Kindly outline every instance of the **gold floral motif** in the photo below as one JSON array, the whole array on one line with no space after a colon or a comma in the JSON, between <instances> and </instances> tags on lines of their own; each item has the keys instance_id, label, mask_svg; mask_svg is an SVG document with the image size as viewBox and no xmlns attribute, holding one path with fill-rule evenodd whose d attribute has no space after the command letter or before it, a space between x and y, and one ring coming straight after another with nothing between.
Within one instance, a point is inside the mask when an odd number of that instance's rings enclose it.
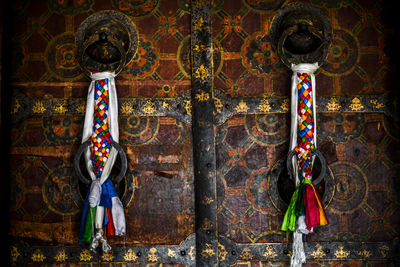
<instances>
[{"instance_id":1,"label":"gold floral motif","mask_svg":"<svg viewBox=\"0 0 400 267\"><path fill-rule=\"evenodd\" d=\"M380 251L383 257L386 258L389 250L391 249L386 245L382 245L384 246L380 247Z\"/></svg>"},{"instance_id":2,"label":"gold floral motif","mask_svg":"<svg viewBox=\"0 0 400 267\"><path fill-rule=\"evenodd\" d=\"M203 205L208 205L212 203L213 202L215 201L211 198L207 196L203 196L203 198L201 202Z\"/></svg>"},{"instance_id":3,"label":"gold floral motif","mask_svg":"<svg viewBox=\"0 0 400 267\"><path fill-rule=\"evenodd\" d=\"M55 108L54 106L54 111L61 114L65 113L69 110L64 106L66 105L66 101L65 100L63 101L62 102L57 104Z\"/></svg>"},{"instance_id":4,"label":"gold floral motif","mask_svg":"<svg viewBox=\"0 0 400 267\"><path fill-rule=\"evenodd\" d=\"M191 115L192 113L192 107L191 100L190 100L186 101L186 102L184 107L188 115Z\"/></svg>"},{"instance_id":5,"label":"gold floral motif","mask_svg":"<svg viewBox=\"0 0 400 267\"><path fill-rule=\"evenodd\" d=\"M113 260L114 259L114 255L113 257L112 252L108 252L110 253L106 253L102 255L102 260L105 261L109 261L109 262Z\"/></svg>"},{"instance_id":6,"label":"gold floral motif","mask_svg":"<svg viewBox=\"0 0 400 267\"><path fill-rule=\"evenodd\" d=\"M203 80L207 79L209 76L209 72L207 68L206 69L204 65L201 65L195 72L196 76L194 77L199 78Z\"/></svg>"},{"instance_id":7,"label":"gold floral motif","mask_svg":"<svg viewBox=\"0 0 400 267\"><path fill-rule=\"evenodd\" d=\"M339 246L339 250L338 250L334 253L336 257L337 258L341 259L343 258L347 258L350 254L350 252L344 250L344 246Z\"/></svg>"},{"instance_id":8,"label":"gold floral motif","mask_svg":"<svg viewBox=\"0 0 400 267\"><path fill-rule=\"evenodd\" d=\"M209 1L207 0L193 0L193 2L192 0L193 4L200 6L206 5L205 4Z\"/></svg>"},{"instance_id":9,"label":"gold floral motif","mask_svg":"<svg viewBox=\"0 0 400 267\"><path fill-rule=\"evenodd\" d=\"M155 262L159 260L161 258L155 253L157 253L157 249L153 247L154 248L151 248L147 257L148 257L148 261L153 262Z\"/></svg>"},{"instance_id":10,"label":"gold floral motif","mask_svg":"<svg viewBox=\"0 0 400 267\"><path fill-rule=\"evenodd\" d=\"M80 261L90 261L93 257L88 249L83 249L81 253L80 254Z\"/></svg>"},{"instance_id":11,"label":"gold floral motif","mask_svg":"<svg viewBox=\"0 0 400 267\"><path fill-rule=\"evenodd\" d=\"M176 252L168 248L168 255L169 257L174 258L176 256Z\"/></svg>"},{"instance_id":12,"label":"gold floral motif","mask_svg":"<svg viewBox=\"0 0 400 267\"><path fill-rule=\"evenodd\" d=\"M13 101L12 108L12 112L10 113L14 114L17 113L19 109L21 106L18 99L14 99Z\"/></svg>"},{"instance_id":13,"label":"gold floral motif","mask_svg":"<svg viewBox=\"0 0 400 267\"><path fill-rule=\"evenodd\" d=\"M18 258L20 255L19 251L18 251L17 247L13 246L12 245L11 254L11 260L12 262L16 262L18 259Z\"/></svg>"},{"instance_id":14,"label":"gold floral motif","mask_svg":"<svg viewBox=\"0 0 400 267\"><path fill-rule=\"evenodd\" d=\"M289 109L289 99L287 98L285 98L281 106L280 106L282 110L282 111L287 112Z\"/></svg>"},{"instance_id":15,"label":"gold floral motif","mask_svg":"<svg viewBox=\"0 0 400 267\"><path fill-rule=\"evenodd\" d=\"M129 249L128 250L123 257L125 260L126 261L134 261L138 258L136 254L135 254L131 248Z\"/></svg>"},{"instance_id":16,"label":"gold floral motif","mask_svg":"<svg viewBox=\"0 0 400 267\"><path fill-rule=\"evenodd\" d=\"M43 253L40 249L36 249L31 258L33 261L34 262L43 262L46 258Z\"/></svg>"},{"instance_id":17,"label":"gold floral motif","mask_svg":"<svg viewBox=\"0 0 400 267\"><path fill-rule=\"evenodd\" d=\"M354 111L359 111L363 109L365 107L362 104L360 99L356 97L352 100L351 106L350 104L350 109Z\"/></svg>"},{"instance_id":18,"label":"gold floral motif","mask_svg":"<svg viewBox=\"0 0 400 267\"><path fill-rule=\"evenodd\" d=\"M247 260L252 260L254 256L250 251L251 251L250 248L246 247L247 248L244 248L240 256L242 258L240 259Z\"/></svg>"},{"instance_id":19,"label":"gold floral motif","mask_svg":"<svg viewBox=\"0 0 400 267\"><path fill-rule=\"evenodd\" d=\"M330 98L330 99L327 104L327 109L330 111L338 111L341 107L341 106L336 98L337 97L334 97Z\"/></svg>"},{"instance_id":20,"label":"gold floral motif","mask_svg":"<svg viewBox=\"0 0 400 267\"><path fill-rule=\"evenodd\" d=\"M368 258L372 255L371 251L369 251L365 249L364 250L359 252L358 255L364 257L364 258Z\"/></svg>"},{"instance_id":21,"label":"gold floral motif","mask_svg":"<svg viewBox=\"0 0 400 267\"><path fill-rule=\"evenodd\" d=\"M197 93L195 96L195 100L196 99L200 102L205 102L209 100L209 93L204 92L206 91L201 90L201 93Z\"/></svg>"},{"instance_id":22,"label":"gold floral motif","mask_svg":"<svg viewBox=\"0 0 400 267\"><path fill-rule=\"evenodd\" d=\"M261 100L261 104L256 108L258 109L262 112L267 112L271 110L271 107L269 103L268 99L265 98Z\"/></svg>"},{"instance_id":23,"label":"gold floral motif","mask_svg":"<svg viewBox=\"0 0 400 267\"><path fill-rule=\"evenodd\" d=\"M266 252L262 255L267 259L273 258L277 257L277 253L274 250L272 246L268 245L266 248Z\"/></svg>"},{"instance_id":24,"label":"gold floral motif","mask_svg":"<svg viewBox=\"0 0 400 267\"><path fill-rule=\"evenodd\" d=\"M242 99L239 103L235 108L236 111L239 112L246 112L250 109L249 108L244 100Z\"/></svg>"},{"instance_id":25,"label":"gold floral motif","mask_svg":"<svg viewBox=\"0 0 400 267\"><path fill-rule=\"evenodd\" d=\"M202 225L201 229L205 231L210 230L213 228L213 225L211 221L207 218L205 218Z\"/></svg>"},{"instance_id":26,"label":"gold floral motif","mask_svg":"<svg viewBox=\"0 0 400 267\"><path fill-rule=\"evenodd\" d=\"M214 106L217 112L217 113L221 113L223 108L223 106L222 102L219 98L215 97L213 98L214 100Z\"/></svg>"},{"instance_id":27,"label":"gold floral motif","mask_svg":"<svg viewBox=\"0 0 400 267\"><path fill-rule=\"evenodd\" d=\"M80 105L76 108L76 112L80 113L84 113L85 111L85 105L86 105L84 101L82 101Z\"/></svg>"},{"instance_id":28,"label":"gold floral motif","mask_svg":"<svg viewBox=\"0 0 400 267\"><path fill-rule=\"evenodd\" d=\"M193 49L194 51L201 52L205 51L209 48L205 45L201 44L196 44Z\"/></svg>"},{"instance_id":29,"label":"gold floral motif","mask_svg":"<svg viewBox=\"0 0 400 267\"><path fill-rule=\"evenodd\" d=\"M192 246L191 245L190 250L188 254L191 260L194 261L195 259L195 255L196 251L195 253L195 248L196 247Z\"/></svg>"},{"instance_id":30,"label":"gold floral motif","mask_svg":"<svg viewBox=\"0 0 400 267\"><path fill-rule=\"evenodd\" d=\"M131 103L127 102L125 102L121 107L121 113L124 114L132 114L134 110L134 108L133 108Z\"/></svg>"},{"instance_id":31,"label":"gold floral motif","mask_svg":"<svg viewBox=\"0 0 400 267\"><path fill-rule=\"evenodd\" d=\"M171 109L170 105L166 102L163 102L163 108L169 110Z\"/></svg>"},{"instance_id":32,"label":"gold floral motif","mask_svg":"<svg viewBox=\"0 0 400 267\"><path fill-rule=\"evenodd\" d=\"M371 102L369 103L373 104L375 109L383 108L385 105L382 103L378 102L378 100L374 99L373 99L369 101Z\"/></svg>"},{"instance_id":33,"label":"gold floral motif","mask_svg":"<svg viewBox=\"0 0 400 267\"><path fill-rule=\"evenodd\" d=\"M219 243L218 244L218 257L220 261L224 261L225 260L227 255L227 251L224 245L223 245Z\"/></svg>"},{"instance_id":34,"label":"gold floral motif","mask_svg":"<svg viewBox=\"0 0 400 267\"><path fill-rule=\"evenodd\" d=\"M148 100L145 105L144 104L143 110L146 114L150 114L154 112L155 111L154 104L154 103L149 100Z\"/></svg>"},{"instance_id":35,"label":"gold floral motif","mask_svg":"<svg viewBox=\"0 0 400 267\"><path fill-rule=\"evenodd\" d=\"M326 253L322 250L322 246L319 244L317 244L317 249L310 254L315 258L322 258L326 256Z\"/></svg>"},{"instance_id":36,"label":"gold floral motif","mask_svg":"<svg viewBox=\"0 0 400 267\"><path fill-rule=\"evenodd\" d=\"M200 31L206 28L205 23L206 21L202 18L204 17L200 17L195 23L194 28L194 30L198 30Z\"/></svg>"},{"instance_id":37,"label":"gold floral motif","mask_svg":"<svg viewBox=\"0 0 400 267\"><path fill-rule=\"evenodd\" d=\"M215 253L213 249L212 250L212 245L210 244L206 244L206 249L204 249L201 253L202 256L206 258L213 257L211 256L215 255Z\"/></svg>"},{"instance_id":38,"label":"gold floral motif","mask_svg":"<svg viewBox=\"0 0 400 267\"><path fill-rule=\"evenodd\" d=\"M46 111L46 109L41 101L37 101L33 107L32 109L33 113L44 113L42 112Z\"/></svg>"},{"instance_id":39,"label":"gold floral motif","mask_svg":"<svg viewBox=\"0 0 400 267\"><path fill-rule=\"evenodd\" d=\"M58 262L63 262L67 260L65 259L69 259L68 258L64 249L59 249L56 256L53 258Z\"/></svg>"}]
</instances>

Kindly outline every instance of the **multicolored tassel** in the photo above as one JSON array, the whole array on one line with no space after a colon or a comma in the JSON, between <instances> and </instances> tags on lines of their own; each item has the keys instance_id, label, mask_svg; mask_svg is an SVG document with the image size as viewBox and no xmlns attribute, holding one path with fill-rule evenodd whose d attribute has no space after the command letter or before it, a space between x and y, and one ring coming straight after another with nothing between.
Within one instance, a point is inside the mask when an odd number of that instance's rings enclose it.
<instances>
[{"instance_id":1,"label":"multicolored tassel","mask_svg":"<svg viewBox=\"0 0 400 267\"><path fill-rule=\"evenodd\" d=\"M108 176L115 160L115 154L113 154L111 144L113 140L118 141L118 127L116 102L117 100L116 95L114 78L115 74L104 72L100 73L92 74L92 82L89 88L87 111L85 117L85 122L82 143L89 139L90 143L89 150L90 154L86 159L88 163L88 170L92 178L92 185L87 195L85 200L79 235L79 243L92 243L92 249L96 248L101 241L105 253L111 249L107 242L102 236L103 232L102 228L105 227L107 236L121 235L125 235L125 218L122 204L117 195L113 184L111 180ZM109 106L113 106L113 112L109 112ZM110 128L110 119L112 123L113 129ZM105 170L106 164L108 169Z\"/></svg>"},{"instance_id":2,"label":"multicolored tassel","mask_svg":"<svg viewBox=\"0 0 400 267\"><path fill-rule=\"evenodd\" d=\"M288 208L285 214L284 220L281 229L284 231L295 231L296 221L300 216L304 215L307 228L310 232L314 226L329 224L323 207L321 199L315 187L312 183L312 166L315 149L314 136L314 109L313 105L311 73L305 73L297 72L297 116L297 145L294 149L297 156L298 178L300 182L295 191L292 197Z\"/></svg>"}]
</instances>

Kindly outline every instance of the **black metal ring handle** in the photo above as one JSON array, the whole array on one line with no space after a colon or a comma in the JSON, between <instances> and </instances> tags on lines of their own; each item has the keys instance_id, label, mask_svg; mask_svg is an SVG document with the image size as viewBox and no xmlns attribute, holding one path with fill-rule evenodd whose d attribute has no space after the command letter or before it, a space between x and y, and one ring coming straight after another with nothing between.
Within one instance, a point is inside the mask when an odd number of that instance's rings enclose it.
<instances>
[{"instance_id":1,"label":"black metal ring handle","mask_svg":"<svg viewBox=\"0 0 400 267\"><path fill-rule=\"evenodd\" d=\"M327 167L326 165L326 161L324 157L320 151L319 150L315 150L315 156L319 158L321 165L321 170L319 175L317 179L316 179L311 182L315 185L318 185L323 179L325 176ZM296 156L296 152L297 151L293 150L288 153L286 164L287 164L287 167L290 177L291 180L294 180L293 173L292 159L295 154Z\"/></svg>"},{"instance_id":2,"label":"black metal ring handle","mask_svg":"<svg viewBox=\"0 0 400 267\"><path fill-rule=\"evenodd\" d=\"M85 150L89 146L91 142L89 141L84 141L86 142L82 143L74 157L74 166L75 172L78 177L82 182L86 184L90 184L92 181L84 176L80 168L80 159L82 155ZM124 176L125 176L127 169L127 161L126 154L118 143L114 141L111 141L111 146L115 148L118 152L120 156L121 162L121 168L120 172L117 177L113 180L115 184L119 184Z\"/></svg>"},{"instance_id":3,"label":"black metal ring handle","mask_svg":"<svg viewBox=\"0 0 400 267\"><path fill-rule=\"evenodd\" d=\"M318 62L319 65L321 65L324 59L324 54L320 50L325 48L326 50L325 43L326 41L321 33L319 33L317 28L311 26L307 26L308 31L314 35L315 36L322 40L322 42L314 51L310 51L310 52L304 55L300 55L288 52L294 56L302 57L302 61L303 59L304 61L306 56L307 60L308 61L311 59L312 62L304 62L302 63L311 63ZM281 35L278 41L277 50L278 48L278 55L279 53L281 58L290 68L290 63L294 63L289 61L287 53L288 49L285 49L284 44L289 35L299 30L299 25L294 25L294 26L287 28Z\"/></svg>"},{"instance_id":4,"label":"black metal ring handle","mask_svg":"<svg viewBox=\"0 0 400 267\"><path fill-rule=\"evenodd\" d=\"M118 49L118 50L121 55L121 59L118 66L115 70L113 70L116 75L120 73L125 66L126 62L126 52L122 45L114 38L112 34L107 35L107 40ZM83 43L83 48L82 50L83 52L81 56L82 58L81 62L85 62L84 58L86 57L85 52L88 47L97 41L99 41L101 37L100 38L100 34L97 34L92 36ZM84 71L88 76L90 76L91 72L87 67L85 64L81 64ZM108 31L104 31L106 32L108 33Z\"/></svg>"}]
</instances>

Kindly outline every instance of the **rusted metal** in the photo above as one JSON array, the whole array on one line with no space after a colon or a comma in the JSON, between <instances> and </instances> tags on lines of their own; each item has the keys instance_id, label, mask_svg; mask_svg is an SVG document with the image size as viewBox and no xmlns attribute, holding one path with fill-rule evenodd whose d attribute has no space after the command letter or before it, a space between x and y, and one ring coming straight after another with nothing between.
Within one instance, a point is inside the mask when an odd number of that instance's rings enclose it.
<instances>
[{"instance_id":1,"label":"rusted metal","mask_svg":"<svg viewBox=\"0 0 400 267\"><path fill-rule=\"evenodd\" d=\"M193 143L193 159L195 183L196 241L196 266L218 266L218 244L216 226L217 207L216 194L216 163L215 152L214 113L214 104L212 82L212 75L211 24L211 3L207 1L206 3L200 3L200 1L192 1L191 24L192 29L191 33L192 39L192 81L193 85L192 94L192 102L193 110L192 121ZM196 52L195 45L201 46L205 48ZM205 221L209 222L207 228L202 227Z\"/></svg>"}]
</instances>

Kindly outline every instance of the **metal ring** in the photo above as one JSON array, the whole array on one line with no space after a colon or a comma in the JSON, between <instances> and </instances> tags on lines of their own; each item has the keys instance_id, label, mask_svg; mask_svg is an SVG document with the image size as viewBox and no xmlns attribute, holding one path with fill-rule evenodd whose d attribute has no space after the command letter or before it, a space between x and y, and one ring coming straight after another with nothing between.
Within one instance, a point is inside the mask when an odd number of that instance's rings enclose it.
<instances>
[{"instance_id":1,"label":"metal ring","mask_svg":"<svg viewBox=\"0 0 400 267\"><path fill-rule=\"evenodd\" d=\"M90 184L92 181L84 176L80 168L80 159L85 149L89 146L91 142L89 141L84 141L86 142L82 143L74 157L74 166L75 172L79 179L80 180L85 184ZM116 178L113 181L115 185L119 184L124 176L125 176L127 169L127 161L126 154L118 143L114 141L111 141L111 146L115 148L120 156L121 162L121 168L120 172Z\"/></svg>"},{"instance_id":2,"label":"metal ring","mask_svg":"<svg viewBox=\"0 0 400 267\"><path fill-rule=\"evenodd\" d=\"M138 33L135 25L130 18L126 15L120 12L112 10L103 10L95 13L91 15L81 23L76 33L76 45L78 62L81 67L86 75L90 76L90 73L87 72L83 66L86 64L81 55L84 54L83 45L84 41L94 36L89 32L93 29L97 29L101 27L95 27L98 23L102 24L102 21L106 21L114 26L120 24L119 28L123 28L124 34L128 39L123 46L126 54L125 65L132 61L137 51L138 47ZM113 39L122 39L123 36L118 36L118 35ZM108 30L108 27L100 29L101 31ZM111 30L112 34L108 34L114 36L115 32ZM105 70L92 69L98 71L103 71ZM90 34L92 36L87 36Z\"/></svg>"},{"instance_id":3,"label":"metal ring","mask_svg":"<svg viewBox=\"0 0 400 267\"><path fill-rule=\"evenodd\" d=\"M314 27L308 25L307 28L311 33L322 41L320 45L315 50L303 55L299 54L295 54L287 50L284 46L284 44L289 35L297 31L298 29L298 25L294 25L294 26L287 28L282 34L278 40L277 49L281 59L283 63L290 67L290 65L296 61L304 63L311 63L318 62L320 65L324 61L326 56L326 46L324 36L318 32L318 29Z\"/></svg>"},{"instance_id":4,"label":"metal ring","mask_svg":"<svg viewBox=\"0 0 400 267\"><path fill-rule=\"evenodd\" d=\"M121 55L121 59L120 59L118 67L114 70L113 70L117 76L122 70L125 66L126 60L126 54L125 50L119 42L114 38L113 38L112 34L108 34L110 35L107 35L107 39L112 45L116 47ZM86 56L85 52L88 47L100 39L100 35L95 35L93 36L92 36L87 40L83 43L83 52L81 55L81 61L84 62L86 61L84 59ZM86 64L81 64L81 66L85 73L90 77L91 71L87 68ZM108 31L105 32L109 33Z\"/></svg>"},{"instance_id":5,"label":"metal ring","mask_svg":"<svg viewBox=\"0 0 400 267\"><path fill-rule=\"evenodd\" d=\"M323 179L325 176L327 167L325 158L319 150L315 150L315 155L319 158L321 165L321 170L319 175L317 179L313 180L313 182L311 182L315 185L318 185ZM289 173L290 179L294 181L293 173L292 160L293 156L296 155L296 151L294 150L293 150L288 153L286 164L287 164L287 168Z\"/></svg>"},{"instance_id":6,"label":"metal ring","mask_svg":"<svg viewBox=\"0 0 400 267\"><path fill-rule=\"evenodd\" d=\"M314 63L318 62L319 67L324 64L329 51L329 46L332 40L332 27L326 14L320 9L308 4L302 3L296 3L294 4L290 4L280 9L271 24L270 31L272 42L272 46L274 50L278 55L284 64L290 68L291 64L304 63ZM306 24L308 32L319 38L322 42L319 47L310 53L299 54L288 50L283 46L284 43L289 34L296 30L299 25L299 23Z\"/></svg>"}]
</instances>

